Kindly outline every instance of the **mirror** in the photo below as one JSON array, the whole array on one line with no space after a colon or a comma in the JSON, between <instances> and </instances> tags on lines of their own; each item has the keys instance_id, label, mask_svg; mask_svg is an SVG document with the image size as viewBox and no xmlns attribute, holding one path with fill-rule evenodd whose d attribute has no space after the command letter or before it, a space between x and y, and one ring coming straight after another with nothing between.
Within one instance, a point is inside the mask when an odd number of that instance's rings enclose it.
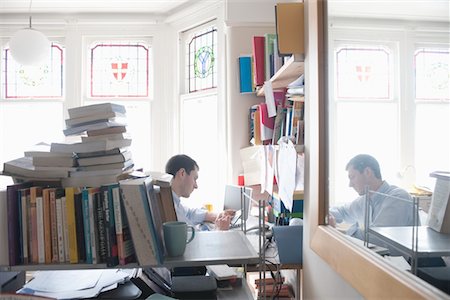
<instances>
[{"instance_id":1,"label":"mirror","mask_svg":"<svg viewBox=\"0 0 450 300\"><path fill-rule=\"evenodd\" d=\"M394 1L387 4L382 1L350 1L328 0L327 5L327 79L328 165L328 204L325 215L331 207L346 205L359 196L350 185L352 174L346 170L347 162L356 155L363 153L372 155L379 163L382 179L409 192L434 191L435 178L429 176L435 170L450 171L450 96L449 82L450 66L449 15L448 4L438 0L426 1ZM424 226L427 220L427 206L432 197L424 197L420 207L420 220ZM342 227L344 233L350 227Z\"/></svg>"}]
</instances>

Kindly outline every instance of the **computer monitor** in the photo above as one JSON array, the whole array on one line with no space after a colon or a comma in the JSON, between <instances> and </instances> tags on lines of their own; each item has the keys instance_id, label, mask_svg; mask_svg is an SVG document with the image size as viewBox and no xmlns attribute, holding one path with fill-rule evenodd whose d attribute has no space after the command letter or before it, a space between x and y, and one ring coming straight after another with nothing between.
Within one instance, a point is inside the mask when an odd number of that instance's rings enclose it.
<instances>
[{"instance_id":1,"label":"computer monitor","mask_svg":"<svg viewBox=\"0 0 450 300\"><path fill-rule=\"evenodd\" d=\"M238 211L243 209L242 216L244 216L243 220L245 221L248 219L249 213L251 206L252 188L248 187L244 187L235 185L225 185L224 204L224 209L232 209ZM243 195L242 190L244 193ZM243 203L243 207L242 206Z\"/></svg>"}]
</instances>

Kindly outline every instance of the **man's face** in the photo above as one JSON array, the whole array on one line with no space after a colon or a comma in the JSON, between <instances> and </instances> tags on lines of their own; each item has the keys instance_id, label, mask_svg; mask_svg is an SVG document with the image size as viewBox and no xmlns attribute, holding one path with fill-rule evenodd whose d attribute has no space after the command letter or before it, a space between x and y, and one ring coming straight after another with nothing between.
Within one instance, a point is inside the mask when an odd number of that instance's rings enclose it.
<instances>
[{"instance_id":1,"label":"man's face","mask_svg":"<svg viewBox=\"0 0 450 300\"><path fill-rule=\"evenodd\" d=\"M349 186L353 188L359 195L364 195L365 193L365 188L367 184L367 179L365 170L364 169L362 173L350 166L348 169Z\"/></svg>"},{"instance_id":2,"label":"man's face","mask_svg":"<svg viewBox=\"0 0 450 300\"><path fill-rule=\"evenodd\" d=\"M181 180L180 185L181 193L180 197L188 198L191 194L198 186L197 185L198 173L198 169L196 166L189 174L183 169L180 170L181 174Z\"/></svg>"}]
</instances>

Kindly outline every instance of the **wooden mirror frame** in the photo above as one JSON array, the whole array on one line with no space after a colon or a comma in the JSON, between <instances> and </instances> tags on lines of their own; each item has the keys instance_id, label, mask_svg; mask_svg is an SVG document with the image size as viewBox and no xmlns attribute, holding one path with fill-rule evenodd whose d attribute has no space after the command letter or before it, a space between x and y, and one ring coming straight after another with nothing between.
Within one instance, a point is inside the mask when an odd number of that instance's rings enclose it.
<instances>
[{"instance_id":1,"label":"wooden mirror frame","mask_svg":"<svg viewBox=\"0 0 450 300\"><path fill-rule=\"evenodd\" d=\"M378 254L352 243L341 233L332 227L325 224L325 219L328 206L327 200L328 188L328 162L327 82L327 0L305 0L305 10L307 34L306 52L307 57L306 70L309 82L307 89L309 100L306 104L308 131L305 152L306 158L305 173L310 175L305 180L305 197L308 201L309 232L311 249L365 298L374 298L383 299L387 298L422 299L440 299L449 298L449 296L433 286L413 275L399 270L380 258Z\"/></svg>"}]
</instances>

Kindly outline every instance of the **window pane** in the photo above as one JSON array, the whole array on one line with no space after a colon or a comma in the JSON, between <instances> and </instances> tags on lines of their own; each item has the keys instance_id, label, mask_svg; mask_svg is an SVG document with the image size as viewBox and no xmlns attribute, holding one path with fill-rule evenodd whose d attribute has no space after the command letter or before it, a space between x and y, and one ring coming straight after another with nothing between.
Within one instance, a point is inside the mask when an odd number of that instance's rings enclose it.
<instances>
[{"instance_id":1,"label":"window pane","mask_svg":"<svg viewBox=\"0 0 450 300\"><path fill-rule=\"evenodd\" d=\"M90 68L91 72L90 77L90 97L149 97L149 47L141 43L122 43L112 42L110 43L96 43L92 45L90 52Z\"/></svg>"},{"instance_id":2,"label":"window pane","mask_svg":"<svg viewBox=\"0 0 450 300\"><path fill-rule=\"evenodd\" d=\"M187 48L188 52L187 66L188 70L189 92L193 92L217 87L217 70L216 66L217 44L217 29L213 28L209 28L209 29L196 33L189 43Z\"/></svg>"},{"instance_id":3,"label":"window pane","mask_svg":"<svg viewBox=\"0 0 450 300\"><path fill-rule=\"evenodd\" d=\"M444 171L450 171L450 105L445 103L439 103L435 104L427 103L417 104L416 113L415 144L416 152L415 163L417 176L416 180L419 184L427 186L431 188L434 187L435 179L428 176L431 172L439 170Z\"/></svg>"},{"instance_id":4,"label":"window pane","mask_svg":"<svg viewBox=\"0 0 450 300\"><path fill-rule=\"evenodd\" d=\"M392 95L390 84L391 72L390 63L391 55L389 50L382 47L365 48L363 47L346 47L337 48L335 53L336 65L336 94L339 99L380 99L387 100L391 99Z\"/></svg>"},{"instance_id":5,"label":"window pane","mask_svg":"<svg viewBox=\"0 0 450 300\"><path fill-rule=\"evenodd\" d=\"M450 100L450 91L449 87L450 77L450 69L449 65L450 59L449 49L431 49L423 48L417 50L415 54L415 75L416 99L429 100Z\"/></svg>"},{"instance_id":6,"label":"window pane","mask_svg":"<svg viewBox=\"0 0 450 300\"><path fill-rule=\"evenodd\" d=\"M41 102L37 103L3 103L0 107L0 136L0 140L3 141L0 145L0 163L23 156L24 151L30 149L32 145L42 142L52 143L51 142L63 141L64 137L63 132L63 111L62 102L51 103L49 102Z\"/></svg>"},{"instance_id":7,"label":"window pane","mask_svg":"<svg viewBox=\"0 0 450 300\"><path fill-rule=\"evenodd\" d=\"M35 65L23 66L15 61L10 54L9 49L4 50L3 64L4 76L4 83L5 99L12 99L35 98L63 98L63 73L64 51L63 46L53 43L50 59L40 65Z\"/></svg>"},{"instance_id":8,"label":"window pane","mask_svg":"<svg viewBox=\"0 0 450 300\"><path fill-rule=\"evenodd\" d=\"M217 208L223 205L222 199L219 199L218 194L220 195L224 186L219 184L219 168L220 164L219 149L219 142L218 138L219 126L217 120L217 95L210 96L201 98L187 99L183 101L183 119L182 123L183 133L183 141L182 148L184 153L192 157L199 164L200 170L198 182L199 188L194 191L186 205L198 207L203 205L207 202L211 202Z\"/></svg>"},{"instance_id":9,"label":"window pane","mask_svg":"<svg viewBox=\"0 0 450 300\"><path fill-rule=\"evenodd\" d=\"M336 116L337 117L334 130L333 149L330 155L333 159L335 168L333 176L334 180L330 185L332 190L330 200L330 206L354 200L357 196L354 190L349 185L345 167L348 161L354 156L361 153L366 153L374 156L379 161L383 178L387 180L390 184L395 184L399 180L396 175L399 168L399 151L400 141L397 105L393 103L354 103L342 102L337 105Z\"/></svg>"}]
</instances>

